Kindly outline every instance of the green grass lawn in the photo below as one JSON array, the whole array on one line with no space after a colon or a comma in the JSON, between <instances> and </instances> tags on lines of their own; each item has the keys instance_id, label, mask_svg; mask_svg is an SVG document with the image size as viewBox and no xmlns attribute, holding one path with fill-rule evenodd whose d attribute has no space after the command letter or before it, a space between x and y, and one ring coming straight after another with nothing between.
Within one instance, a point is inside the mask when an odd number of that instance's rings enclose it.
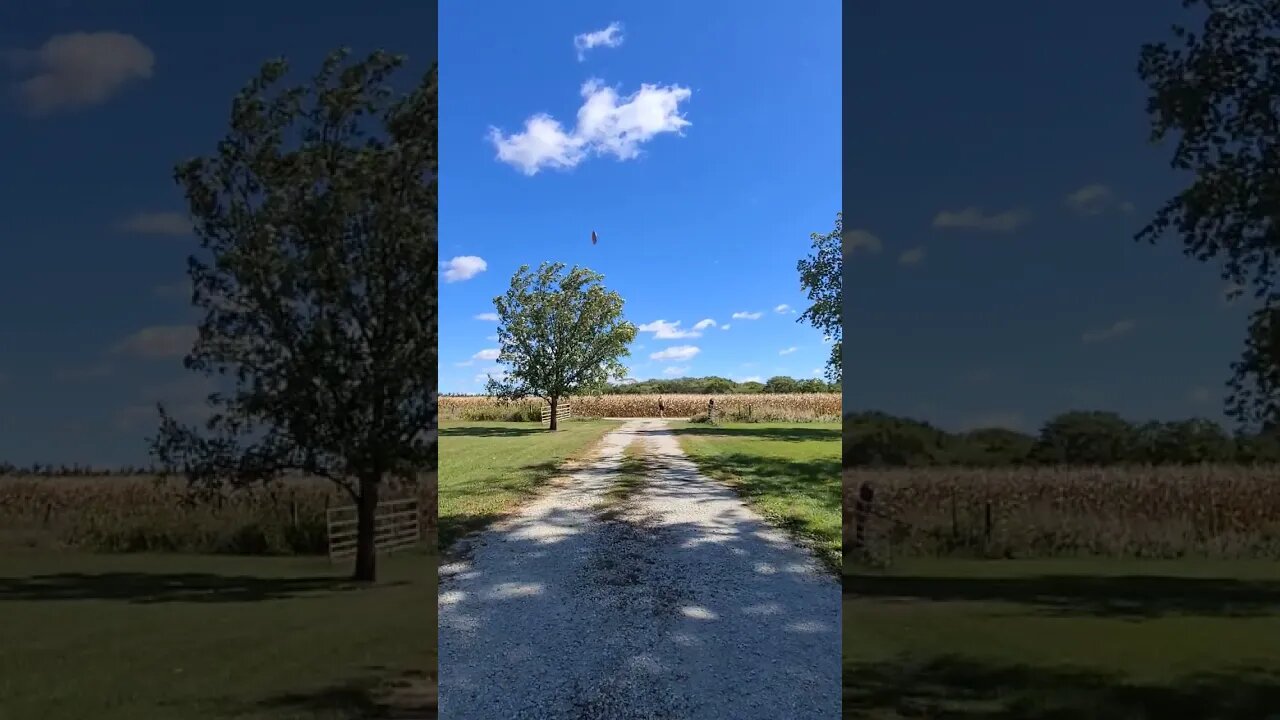
<instances>
[{"instance_id":1,"label":"green grass lawn","mask_svg":"<svg viewBox=\"0 0 1280 720\"><path fill-rule=\"evenodd\" d=\"M886 572L861 571L844 577L843 644L845 717L882 719L933 718L1049 720L1084 718L1103 720L1261 720L1280 716L1280 565L1275 562L1066 560L983 561L979 560L903 560Z\"/></svg>"},{"instance_id":2,"label":"green grass lawn","mask_svg":"<svg viewBox=\"0 0 1280 720\"><path fill-rule=\"evenodd\" d=\"M730 484L760 513L791 532L815 549L834 571L840 567L841 549L841 446L840 423L750 423L710 425L674 421L669 424L683 448L705 474Z\"/></svg>"},{"instance_id":3,"label":"green grass lawn","mask_svg":"<svg viewBox=\"0 0 1280 720\"><path fill-rule=\"evenodd\" d=\"M439 480L439 547L446 547L463 534L484 526L501 516L555 475L558 467L568 459L579 457L605 434L622 423L598 419L562 422L558 431L552 434L539 423L491 422L444 422L440 423Z\"/></svg>"},{"instance_id":4,"label":"green grass lawn","mask_svg":"<svg viewBox=\"0 0 1280 720\"><path fill-rule=\"evenodd\" d=\"M0 718L131 720L138 718L347 720L379 716L383 705L434 707L436 651L436 559L431 553L412 551L380 558L380 582L372 588L353 588L345 580L351 568L322 559L173 555L119 555L6 551L0 561Z\"/></svg>"}]
</instances>

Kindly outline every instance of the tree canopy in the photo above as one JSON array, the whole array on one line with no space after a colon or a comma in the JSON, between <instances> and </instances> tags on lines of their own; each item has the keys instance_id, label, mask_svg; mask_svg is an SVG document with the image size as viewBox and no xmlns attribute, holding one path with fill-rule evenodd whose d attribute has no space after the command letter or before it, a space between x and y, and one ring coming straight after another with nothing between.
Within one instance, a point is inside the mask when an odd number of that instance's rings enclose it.
<instances>
[{"instance_id":1,"label":"tree canopy","mask_svg":"<svg viewBox=\"0 0 1280 720\"><path fill-rule=\"evenodd\" d=\"M490 377L485 387L490 394L503 398L536 397L546 400L551 406L550 430L558 429L559 400L568 396L603 389L609 381L625 379L626 371L620 360L629 355L628 346L637 335L637 327L623 318L623 297L603 287L603 276L588 269L576 266L566 271L564 263L543 262L535 272L526 265L517 270L506 293L493 299L499 318L499 364L505 367L501 377Z\"/></svg>"},{"instance_id":2,"label":"tree canopy","mask_svg":"<svg viewBox=\"0 0 1280 720\"><path fill-rule=\"evenodd\" d=\"M1150 90L1147 105L1153 142L1176 137L1171 167L1191 174L1190 184L1167 201L1136 237L1152 243L1168 233L1180 236L1186 254L1203 262L1217 262L1234 295L1249 294L1258 302L1251 315L1243 353L1234 366L1226 412L1243 424L1267 427L1280 423L1280 205L1280 87L1276 86L1280 61L1280 0L1184 0L1184 6L1204 12L1200 32L1183 25L1173 26L1170 40L1143 45L1137 72Z\"/></svg>"},{"instance_id":3,"label":"tree canopy","mask_svg":"<svg viewBox=\"0 0 1280 720\"><path fill-rule=\"evenodd\" d=\"M826 234L811 233L812 253L797 263L801 284L812 304L799 316L799 321L807 322L824 333L832 341L832 349L827 365L827 379L833 382L839 382L842 376L842 306L843 266L842 239L843 231L842 212L837 212L833 231Z\"/></svg>"},{"instance_id":4,"label":"tree canopy","mask_svg":"<svg viewBox=\"0 0 1280 720\"><path fill-rule=\"evenodd\" d=\"M435 463L437 360L437 72L434 66L406 92L394 92L388 82L405 59L380 51L353 63L342 50L331 53L308 85L280 87L289 65L283 60L270 60L233 100L229 130L212 155L180 163L174 176L185 192L202 254L189 258L193 304L205 313L185 367L218 378L227 389L208 397L212 414L202 428L183 425L161 407L161 425L151 450L166 468L183 472L195 484L209 489L266 480L293 472L330 479L349 494L358 507L359 523L355 577L371 582L376 576L374 520L382 480L390 475L413 479Z\"/></svg>"}]
</instances>

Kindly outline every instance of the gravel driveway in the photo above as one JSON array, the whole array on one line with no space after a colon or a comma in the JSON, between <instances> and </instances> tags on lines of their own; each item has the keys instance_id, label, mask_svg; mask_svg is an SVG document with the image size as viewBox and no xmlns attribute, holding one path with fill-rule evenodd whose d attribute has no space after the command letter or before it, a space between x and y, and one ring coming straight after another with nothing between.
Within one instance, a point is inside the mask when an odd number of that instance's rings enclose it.
<instances>
[{"instance_id":1,"label":"gravel driveway","mask_svg":"<svg viewBox=\"0 0 1280 720\"><path fill-rule=\"evenodd\" d=\"M465 541L439 573L439 710L442 720L561 718L631 718L836 719L840 714L840 587L810 554L747 508L733 491L700 475L661 420L632 420L605 436L594 458L575 469L510 518ZM630 498L602 513L625 447L641 441L656 466Z\"/></svg>"}]
</instances>

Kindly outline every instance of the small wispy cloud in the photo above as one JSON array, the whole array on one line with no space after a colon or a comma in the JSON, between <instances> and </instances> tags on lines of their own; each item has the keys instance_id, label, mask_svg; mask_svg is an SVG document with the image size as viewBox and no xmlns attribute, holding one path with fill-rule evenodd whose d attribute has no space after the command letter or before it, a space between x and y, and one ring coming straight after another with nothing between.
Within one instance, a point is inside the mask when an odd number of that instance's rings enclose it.
<instances>
[{"instance_id":1,"label":"small wispy cloud","mask_svg":"<svg viewBox=\"0 0 1280 720\"><path fill-rule=\"evenodd\" d=\"M1010 233L1030 223L1032 215L1027 209L1015 209L997 213L986 213L978 207L968 207L958 211L941 211L935 217L932 224L935 229L968 229L993 232Z\"/></svg>"},{"instance_id":2,"label":"small wispy cloud","mask_svg":"<svg viewBox=\"0 0 1280 720\"><path fill-rule=\"evenodd\" d=\"M487 269L487 263L483 258L476 256L458 256L446 261L441 261L441 267L444 271L445 281L449 283L468 280L474 277Z\"/></svg>"},{"instance_id":3,"label":"small wispy cloud","mask_svg":"<svg viewBox=\"0 0 1280 720\"><path fill-rule=\"evenodd\" d=\"M1103 329L1094 331L1088 331L1082 334L1081 341L1086 344L1097 343L1117 338L1128 334L1132 332L1136 326L1135 322L1131 320L1120 320Z\"/></svg>"},{"instance_id":4,"label":"small wispy cloud","mask_svg":"<svg viewBox=\"0 0 1280 720\"><path fill-rule=\"evenodd\" d=\"M1113 210L1117 210L1128 213L1134 210L1133 204L1118 197L1114 190L1105 184L1093 183L1084 186L1068 194L1064 199L1064 205L1073 212L1085 216L1094 216Z\"/></svg>"},{"instance_id":5,"label":"small wispy cloud","mask_svg":"<svg viewBox=\"0 0 1280 720\"><path fill-rule=\"evenodd\" d=\"M484 361L492 361L497 360L500 354L500 350L496 348L488 348L475 353L472 357L473 360Z\"/></svg>"},{"instance_id":6,"label":"small wispy cloud","mask_svg":"<svg viewBox=\"0 0 1280 720\"><path fill-rule=\"evenodd\" d=\"M916 265L924 260L926 252L923 247L916 247L902 252L899 257L899 263L903 265Z\"/></svg>"},{"instance_id":7,"label":"small wispy cloud","mask_svg":"<svg viewBox=\"0 0 1280 720\"><path fill-rule=\"evenodd\" d=\"M134 234L176 237L183 237L189 235L192 231L192 225L190 219L185 214L176 212L140 212L120 222L117 227L120 231Z\"/></svg>"},{"instance_id":8,"label":"small wispy cloud","mask_svg":"<svg viewBox=\"0 0 1280 720\"><path fill-rule=\"evenodd\" d=\"M657 361L688 361L701 352L697 346L685 345L680 346L675 346L650 354L650 359Z\"/></svg>"},{"instance_id":9,"label":"small wispy cloud","mask_svg":"<svg viewBox=\"0 0 1280 720\"><path fill-rule=\"evenodd\" d=\"M637 327L638 331L654 333L654 339L661 340L694 338L701 337L702 333L697 329L682 329L680 321L669 322L661 319L642 324Z\"/></svg>"},{"instance_id":10,"label":"small wispy cloud","mask_svg":"<svg viewBox=\"0 0 1280 720\"><path fill-rule=\"evenodd\" d=\"M1198 386L1191 388L1188 392L1188 398L1192 403L1201 405L1208 404L1213 401L1213 393L1209 388L1202 386Z\"/></svg>"},{"instance_id":11,"label":"small wispy cloud","mask_svg":"<svg viewBox=\"0 0 1280 720\"><path fill-rule=\"evenodd\" d=\"M792 346L783 349L779 351L779 355L787 355L795 353L799 348Z\"/></svg>"},{"instance_id":12,"label":"small wispy cloud","mask_svg":"<svg viewBox=\"0 0 1280 720\"><path fill-rule=\"evenodd\" d=\"M495 312L486 312L475 315L473 319L489 322L496 322L500 320L499 315Z\"/></svg>"},{"instance_id":13,"label":"small wispy cloud","mask_svg":"<svg viewBox=\"0 0 1280 720\"><path fill-rule=\"evenodd\" d=\"M741 311L733 313L731 317L736 320L755 320L759 319L763 316L762 312Z\"/></svg>"},{"instance_id":14,"label":"small wispy cloud","mask_svg":"<svg viewBox=\"0 0 1280 720\"><path fill-rule=\"evenodd\" d=\"M676 376L682 376L688 373L691 367L687 366L671 366L664 369L663 372L666 375L675 377Z\"/></svg>"},{"instance_id":15,"label":"small wispy cloud","mask_svg":"<svg viewBox=\"0 0 1280 720\"><path fill-rule=\"evenodd\" d=\"M198 336L198 330L193 326L183 325L173 326L152 326L143 328L121 340L112 349L112 353L148 359L179 357L186 355L192 348Z\"/></svg>"},{"instance_id":16,"label":"small wispy cloud","mask_svg":"<svg viewBox=\"0 0 1280 720\"><path fill-rule=\"evenodd\" d=\"M774 309L774 312L778 314L796 314L796 311L787 304L778 304Z\"/></svg>"},{"instance_id":17,"label":"small wispy cloud","mask_svg":"<svg viewBox=\"0 0 1280 720\"><path fill-rule=\"evenodd\" d=\"M716 321L710 318L706 318L694 324L693 329L699 331L716 327Z\"/></svg>"},{"instance_id":18,"label":"small wispy cloud","mask_svg":"<svg viewBox=\"0 0 1280 720\"><path fill-rule=\"evenodd\" d=\"M621 45L625 39L622 33L623 28L620 22L614 21L603 29L575 35L573 41L579 63L584 61L586 51L599 47L615 48Z\"/></svg>"},{"instance_id":19,"label":"small wispy cloud","mask_svg":"<svg viewBox=\"0 0 1280 720\"><path fill-rule=\"evenodd\" d=\"M883 247L883 242L880 237L864 229L847 229L842 236L842 255L847 257L858 251L874 254L880 252Z\"/></svg>"}]
</instances>

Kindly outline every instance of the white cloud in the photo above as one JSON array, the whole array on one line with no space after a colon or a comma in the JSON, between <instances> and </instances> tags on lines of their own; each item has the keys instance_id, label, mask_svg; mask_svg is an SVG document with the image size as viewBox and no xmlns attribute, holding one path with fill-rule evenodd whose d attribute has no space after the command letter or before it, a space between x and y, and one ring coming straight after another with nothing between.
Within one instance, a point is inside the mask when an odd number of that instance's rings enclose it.
<instances>
[{"instance_id":1,"label":"white cloud","mask_svg":"<svg viewBox=\"0 0 1280 720\"><path fill-rule=\"evenodd\" d=\"M1136 327L1136 323L1131 320L1121 320L1114 323L1110 326L1104 329L1096 331L1088 331L1082 334L1081 339L1083 343L1088 344L1110 340L1128 334Z\"/></svg>"},{"instance_id":2,"label":"white cloud","mask_svg":"<svg viewBox=\"0 0 1280 720\"><path fill-rule=\"evenodd\" d=\"M795 314L796 311L787 304L780 304L774 308L774 312L780 314Z\"/></svg>"},{"instance_id":3,"label":"white cloud","mask_svg":"<svg viewBox=\"0 0 1280 720\"><path fill-rule=\"evenodd\" d=\"M497 335L489 335L491 336L486 336L485 340L492 342L498 342L499 338Z\"/></svg>"},{"instance_id":4,"label":"white cloud","mask_svg":"<svg viewBox=\"0 0 1280 720\"><path fill-rule=\"evenodd\" d=\"M919 263L924 259L926 252L923 247L917 247L904 251L899 257L899 263L905 265L915 265Z\"/></svg>"},{"instance_id":5,"label":"white cloud","mask_svg":"<svg viewBox=\"0 0 1280 720\"><path fill-rule=\"evenodd\" d=\"M685 375L690 370L689 366L671 366L664 369L664 374L670 376L676 377Z\"/></svg>"},{"instance_id":6,"label":"white cloud","mask_svg":"<svg viewBox=\"0 0 1280 720\"><path fill-rule=\"evenodd\" d=\"M579 62L585 61L585 52L596 47L607 47L612 48L620 46L623 42L622 26L619 22L613 21L606 28L591 32L574 35L574 44Z\"/></svg>"},{"instance_id":7,"label":"white cloud","mask_svg":"<svg viewBox=\"0 0 1280 720\"><path fill-rule=\"evenodd\" d=\"M825 372L824 368L814 368L811 372L812 375L816 377L820 377L824 376Z\"/></svg>"},{"instance_id":8,"label":"white cloud","mask_svg":"<svg viewBox=\"0 0 1280 720\"><path fill-rule=\"evenodd\" d=\"M184 325L175 326L152 326L143 328L120 341L112 348L113 353L145 358L164 358L184 356L190 351L198 336L198 331L194 326Z\"/></svg>"},{"instance_id":9,"label":"white cloud","mask_svg":"<svg viewBox=\"0 0 1280 720\"><path fill-rule=\"evenodd\" d=\"M788 355L796 352L799 348L792 346L779 351L779 355Z\"/></svg>"},{"instance_id":10,"label":"white cloud","mask_svg":"<svg viewBox=\"0 0 1280 720\"><path fill-rule=\"evenodd\" d=\"M933 228L944 229L958 228L1010 233L1027 224L1031 218L1031 213L1024 209L1017 209L991 214L987 214L977 207L969 207L959 211L940 211L933 221Z\"/></svg>"},{"instance_id":11,"label":"white cloud","mask_svg":"<svg viewBox=\"0 0 1280 720\"><path fill-rule=\"evenodd\" d=\"M750 376L735 378L735 381L741 383L746 383L750 382L763 383L764 381L762 377L754 375Z\"/></svg>"},{"instance_id":12,"label":"white cloud","mask_svg":"<svg viewBox=\"0 0 1280 720\"><path fill-rule=\"evenodd\" d=\"M732 318L738 320L755 320L761 318L763 314L762 312L756 312L740 311L732 314Z\"/></svg>"},{"instance_id":13,"label":"white cloud","mask_svg":"<svg viewBox=\"0 0 1280 720\"><path fill-rule=\"evenodd\" d=\"M660 319L650 323L640 324L637 329L641 332L654 332L654 339L660 340L694 338L701 337L702 333L696 329L686 330L680 328L680 321L670 322Z\"/></svg>"},{"instance_id":14,"label":"white cloud","mask_svg":"<svg viewBox=\"0 0 1280 720\"><path fill-rule=\"evenodd\" d=\"M506 378L506 373L504 369L499 366L495 366L473 375L473 382L484 385L491 375L496 380L501 381Z\"/></svg>"},{"instance_id":15,"label":"white cloud","mask_svg":"<svg viewBox=\"0 0 1280 720\"><path fill-rule=\"evenodd\" d=\"M716 326L716 321L707 317L706 319L701 320L694 324L693 329L699 331L714 327Z\"/></svg>"},{"instance_id":16,"label":"white cloud","mask_svg":"<svg viewBox=\"0 0 1280 720\"><path fill-rule=\"evenodd\" d=\"M683 345L681 346L673 346L664 350L650 354L650 359L660 361L686 361L691 359L700 352L700 348L695 346Z\"/></svg>"},{"instance_id":17,"label":"white cloud","mask_svg":"<svg viewBox=\"0 0 1280 720\"><path fill-rule=\"evenodd\" d=\"M727 323L720 326L720 329L726 331L730 329L731 325Z\"/></svg>"},{"instance_id":18,"label":"white cloud","mask_svg":"<svg viewBox=\"0 0 1280 720\"><path fill-rule=\"evenodd\" d=\"M1104 184L1094 183L1082 187L1068 194L1064 200L1064 204L1071 210L1081 215L1091 216L1101 214L1112 209L1118 209L1125 213L1133 212L1134 208L1133 203L1126 201L1122 201L1110 187Z\"/></svg>"},{"instance_id":19,"label":"white cloud","mask_svg":"<svg viewBox=\"0 0 1280 720\"><path fill-rule=\"evenodd\" d=\"M534 115L525 120L525 131L507 135L494 126L489 129L489 139L495 146L498 160L513 166L530 177L544 168L565 169L574 167L590 155L611 155L620 160L635 159L640 153L640 145L663 133L679 133L691 124L679 111L680 103L692 96L689 88L673 85L661 86L645 83L632 95L621 98L613 88L606 86L599 79L590 79L581 86L583 102L577 113L577 124L571 131L566 131L559 121L544 113Z\"/></svg>"},{"instance_id":20,"label":"white cloud","mask_svg":"<svg viewBox=\"0 0 1280 720\"><path fill-rule=\"evenodd\" d=\"M496 312L487 312L475 315L474 319L482 321L493 322L497 322L500 318Z\"/></svg>"},{"instance_id":21,"label":"white cloud","mask_svg":"<svg viewBox=\"0 0 1280 720\"><path fill-rule=\"evenodd\" d=\"M103 103L128 82L151 77L155 61L154 53L134 36L117 32L78 32L52 36L37 50L12 53L13 64L21 72L30 74L16 86L25 108L33 115L42 116L61 110L74 110Z\"/></svg>"},{"instance_id":22,"label":"white cloud","mask_svg":"<svg viewBox=\"0 0 1280 720\"><path fill-rule=\"evenodd\" d=\"M863 250L872 254L880 252L883 247L883 241L877 236L867 230L859 229L851 229L844 231L842 238L842 255L850 256L857 250Z\"/></svg>"},{"instance_id":23,"label":"white cloud","mask_svg":"<svg viewBox=\"0 0 1280 720\"><path fill-rule=\"evenodd\" d=\"M471 356L473 360L478 360L491 361L496 360L499 356L501 350L494 348L484 349Z\"/></svg>"},{"instance_id":24,"label":"white cloud","mask_svg":"<svg viewBox=\"0 0 1280 720\"><path fill-rule=\"evenodd\" d=\"M189 235L193 229L189 218L185 214L176 212L143 212L134 215L119 224L119 229L123 231L137 234L171 236L179 237Z\"/></svg>"},{"instance_id":25,"label":"white cloud","mask_svg":"<svg viewBox=\"0 0 1280 720\"><path fill-rule=\"evenodd\" d=\"M478 256L459 256L447 261L441 261L441 267L443 268L446 282L454 282L467 280L486 270L487 262Z\"/></svg>"}]
</instances>

